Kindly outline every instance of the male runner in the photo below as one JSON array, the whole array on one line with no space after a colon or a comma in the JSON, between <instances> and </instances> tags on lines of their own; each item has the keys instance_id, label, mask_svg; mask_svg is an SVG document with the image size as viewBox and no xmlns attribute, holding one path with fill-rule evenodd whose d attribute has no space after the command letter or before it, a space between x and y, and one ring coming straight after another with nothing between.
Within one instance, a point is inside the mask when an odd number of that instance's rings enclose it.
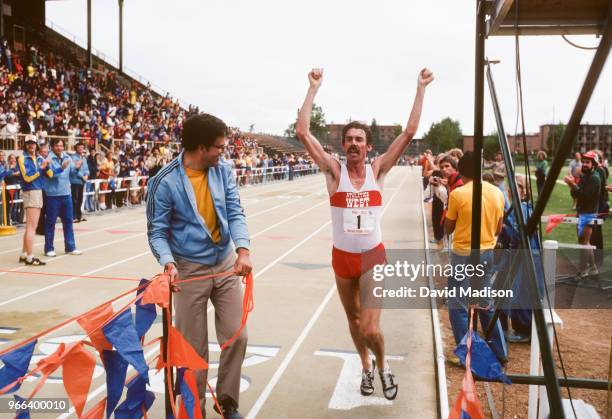
<instances>
[{"instance_id":1,"label":"male runner","mask_svg":"<svg viewBox=\"0 0 612 419\"><path fill-rule=\"evenodd\" d=\"M380 222L382 211L382 189L384 178L408 146L417 130L426 86L433 80L433 73L425 68L418 75L417 91L412 110L406 128L394 141L387 150L370 165L365 163L368 152L372 150L372 137L368 126L358 122L351 122L343 128L342 146L346 155L346 164L332 157L312 134L309 129L314 98L322 82L322 69L313 69L308 76L310 85L303 105L298 116L296 134L325 175L332 213L333 238L332 261L338 292L347 316L351 335L362 362L362 380L360 388L363 395L371 395L374 391L374 371L378 364L384 396L391 400L396 397L398 389L394 376L385 361L384 350L384 338L379 326L381 313L379 308L363 308L360 301L360 280L374 265L385 263L385 250L382 242ZM368 348L375 354L375 363L370 360Z\"/></svg>"}]
</instances>

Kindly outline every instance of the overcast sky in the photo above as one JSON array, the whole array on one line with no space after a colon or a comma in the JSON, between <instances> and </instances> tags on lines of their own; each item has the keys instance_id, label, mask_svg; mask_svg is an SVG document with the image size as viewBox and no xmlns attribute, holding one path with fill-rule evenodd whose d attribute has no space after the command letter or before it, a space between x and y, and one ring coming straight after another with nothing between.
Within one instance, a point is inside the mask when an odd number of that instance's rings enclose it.
<instances>
[{"instance_id":1,"label":"overcast sky","mask_svg":"<svg viewBox=\"0 0 612 419\"><path fill-rule=\"evenodd\" d=\"M245 130L253 123L256 131L280 134L294 120L307 88L307 73L311 67L324 67L324 82L315 101L323 107L327 122L344 123L350 118L370 122L374 117L379 124L405 123L412 104L418 71L423 67L431 69L437 79L428 87L418 137L425 133L431 124L447 116L459 121L465 135L473 131L474 0L403 1L327 0L290 1L284 0L124 0L124 66L165 89L186 103L192 103ZM541 124L568 120L594 52L577 49L569 45L560 37L522 37L520 46L527 132L535 132ZM487 40L487 57L502 60L493 69L506 131L514 134L516 114L514 62L514 37L498 37ZM118 59L118 0L93 0L93 46L114 59ZM65 0L46 3L48 19L81 39L86 39L86 0ZM582 122L594 123L612 122L612 75L609 59ZM496 129L486 89L485 116L485 134ZM599 40L592 36L572 36L571 40L586 46L596 46Z\"/></svg>"}]
</instances>

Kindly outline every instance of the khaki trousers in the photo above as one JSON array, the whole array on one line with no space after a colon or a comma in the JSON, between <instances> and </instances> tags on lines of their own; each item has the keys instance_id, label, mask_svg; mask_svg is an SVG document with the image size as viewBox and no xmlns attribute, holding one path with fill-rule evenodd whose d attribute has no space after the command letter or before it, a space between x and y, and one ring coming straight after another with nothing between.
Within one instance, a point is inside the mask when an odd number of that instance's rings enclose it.
<instances>
[{"instance_id":1,"label":"khaki trousers","mask_svg":"<svg viewBox=\"0 0 612 419\"><path fill-rule=\"evenodd\" d=\"M176 327L201 357L209 362L207 318L208 301L211 301L215 309L215 326L218 344L222 345L234 335L239 328L241 323L243 294L241 277L233 276L191 282L180 285L180 292L173 294ZM221 353L216 386L216 394L220 404L229 404L238 407L242 363L245 355L247 343L246 327L240 335ZM214 274L232 270L236 257L233 250L222 262L215 266L202 265L184 260L177 260L177 267L180 279L183 280L199 276ZM201 407L203 414L205 402L207 371L197 371L196 376Z\"/></svg>"}]
</instances>

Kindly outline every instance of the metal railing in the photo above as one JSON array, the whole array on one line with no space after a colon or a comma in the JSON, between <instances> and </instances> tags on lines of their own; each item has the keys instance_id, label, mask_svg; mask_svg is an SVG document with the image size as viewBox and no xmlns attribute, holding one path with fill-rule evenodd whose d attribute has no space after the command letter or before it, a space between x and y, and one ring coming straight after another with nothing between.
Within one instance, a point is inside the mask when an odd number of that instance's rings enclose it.
<instances>
[{"instance_id":1,"label":"metal railing","mask_svg":"<svg viewBox=\"0 0 612 419\"><path fill-rule=\"evenodd\" d=\"M37 141L48 144L52 139L59 138L64 140L64 146L66 151L74 151L74 146L79 142L84 143L87 149L93 145L96 151L112 151L118 146L123 150L127 144L142 144L146 145L147 149L151 149L157 145L169 146L177 151L180 147L180 144L176 142L165 143L164 141L143 141L135 139L130 140L114 138L106 140L99 140L96 138L71 136L49 135L42 137L37 137ZM19 134L12 134L0 135L0 149L7 152L12 151L19 152L23 150L25 138L28 134L17 133Z\"/></svg>"},{"instance_id":2,"label":"metal railing","mask_svg":"<svg viewBox=\"0 0 612 419\"><path fill-rule=\"evenodd\" d=\"M109 209L125 207L130 208L145 204L149 176L130 176L128 177L114 177L107 179L95 179L86 181L84 188L82 210L90 214L100 214ZM264 168L245 169L239 168L234 170L235 178L238 186L243 187L274 182L291 181L300 177L320 172L317 165L303 165L291 167L286 165ZM7 215L9 225L22 224L24 219L23 202L21 195L21 188L19 184L6 185ZM3 208L4 202L0 193L0 209ZM0 210L0 225L2 220L2 211Z\"/></svg>"}]
</instances>

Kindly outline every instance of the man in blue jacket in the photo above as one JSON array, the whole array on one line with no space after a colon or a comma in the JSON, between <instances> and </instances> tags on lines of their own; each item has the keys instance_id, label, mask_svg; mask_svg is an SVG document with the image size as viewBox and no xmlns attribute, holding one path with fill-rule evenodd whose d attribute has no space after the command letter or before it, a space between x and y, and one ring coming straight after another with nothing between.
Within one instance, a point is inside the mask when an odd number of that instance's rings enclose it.
<instances>
[{"instance_id":1,"label":"man in blue jacket","mask_svg":"<svg viewBox=\"0 0 612 419\"><path fill-rule=\"evenodd\" d=\"M208 359L207 307L209 298L216 310L215 320L217 339L220 345L229 340L240 327L242 312L242 290L240 277L249 274L252 268L249 252L250 241L245 218L231 166L219 160L226 147L227 126L223 121L209 114L198 114L187 119L183 125L182 144L184 151L155 175L149 182L147 205L148 240L153 254L173 280L179 277L184 280L194 277L233 271L229 276L182 284L174 299L177 328L203 358ZM216 387L217 396L225 418L232 419L242 418L238 410L241 368L247 344L247 336L245 328L241 334L221 355ZM201 411L205 417L206 371L199 371L197 377Z\"/></svg>"},{"instance_id":2,"label":"man in blue jacket","mask_svg":"<svg viewBox=\"0 0 612 419\"><path fill-rule=\"evenodd\" d=\"M70 179L72 199L73 209L74 214L73 217L74 222L86 221L86 219L82 217L82 213L81 209L83 202L83 198L84 186L88 179L90 173L87 162L84 155L85 146L81 141L75 145L75 152L71 157L74 162L75 170L70 172Z\"/></svg>"},{"instance_id":3,"label":"man in blue jacket","mask_svg":"<svg viewBox=\"0 0 612 419\"><path fill-rule=\"evenodd\" d=\"M47 199L45 227L45 255L49 257L55 257L54 242L55 226L58 215L62 222L64 238L64 246L66 254L75 255L79 255L83 253L76 249L73 227L73 210L71 192L70 177L71 171L77 171L75 164L69 155L64 152L64 140L60 138L56 138L51 141L52 151L49 156L50 163L50 167L53 172L53 177L45 178L44 183L44 189Z\"/></svg>"}]
</instances>

